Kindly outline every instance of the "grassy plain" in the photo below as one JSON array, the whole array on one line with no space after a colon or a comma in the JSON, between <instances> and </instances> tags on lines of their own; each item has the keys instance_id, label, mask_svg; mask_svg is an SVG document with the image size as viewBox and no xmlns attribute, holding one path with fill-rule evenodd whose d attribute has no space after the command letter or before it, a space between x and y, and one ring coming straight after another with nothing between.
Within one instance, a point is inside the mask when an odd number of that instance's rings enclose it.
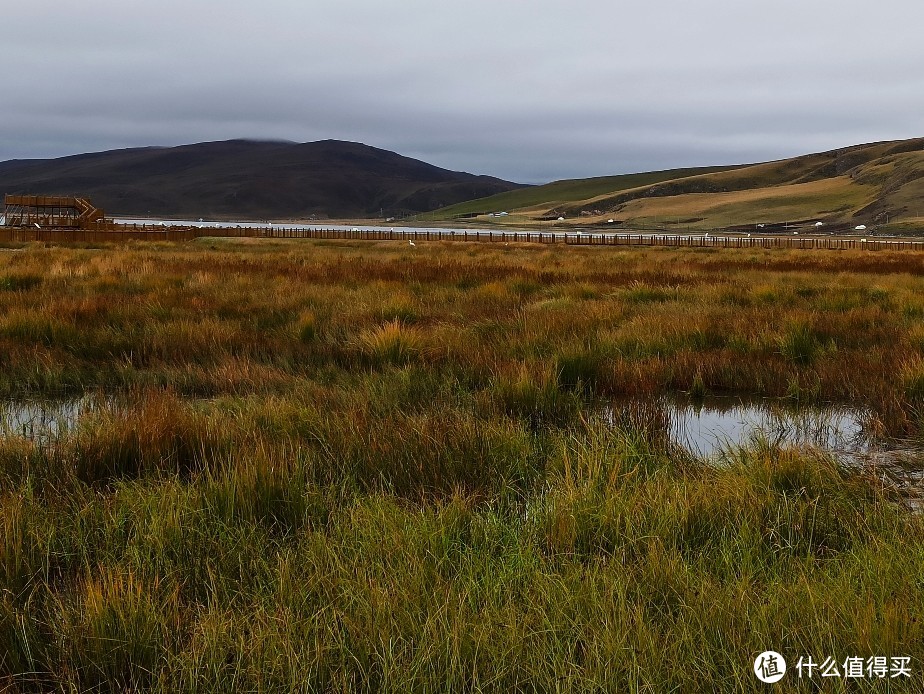
<instances>
[{"instance_id":1,"label":"grassy plain","mask_svg":"<svg viewBox=\"0 0 924 694\"><path fill-rule=\"evenodd\" d=\"M914 681L892 680L892 691L915 691L924 673L924 523L872 474L846 470L816 452L779 450L768 442L735 452L721 465L706 465L671 447L657 405L605 422L600 406L607 398L686 391L849 402L871 408L883 433L918 436L924 392L924 256L914 254L599 248L481 245L201 240L187 245L141 244L116 248L40 247L0 255L0 393L11 396L97 392L114 397L50 444L0 437L0 685L9 689L208 691L754 691L762 687L751 671L754 656L769 648L796 657L911 656ZM858 679L851 691L883 690L884 682ZM781 691L814 690L789 676Z\"/></svg>"}]
</instances>

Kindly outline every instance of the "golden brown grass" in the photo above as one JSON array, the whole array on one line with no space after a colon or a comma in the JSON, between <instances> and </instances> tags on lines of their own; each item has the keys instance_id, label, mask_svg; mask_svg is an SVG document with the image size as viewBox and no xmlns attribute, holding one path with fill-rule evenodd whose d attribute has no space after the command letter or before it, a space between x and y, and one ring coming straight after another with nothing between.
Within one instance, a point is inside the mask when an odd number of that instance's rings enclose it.
<instances>
[{"instance_id":1,"label":"golden brown grass","mask_svg":"<svg viewBox=\"0 0 924 694\"><path fill-rule=\"evenodd\" d=\"M855 184L849 177L843 176L811 182L724 193L703 193L634 200L618 210L618 217L629 224L674 224L681 219L689 228L712 228L744 224L771 223L826 218L845 209L859 209L873 201L878 193L878 188ZM605 221L607 214L589 221ZM702 221L685 222L691 218L698 218Z\"/></svg>"},{"instance_id":2,"label":"golden brown grass","mask_svg":"<svg viewBox=\"0 0 924 694\"><path fill-rule=\"evenodd\" d=\"M0 687L11 690L190 691L753 691L753 656L772 647L791 657L911 655L915 677L924 658L924 608L919 597L924 527L876 477L849 471L817 452L782 450L767 443L733 453L719 466L705 465L671 446L664 411L643 404L613 420L600 415L606 397L686 391L845 401L873 409L884 432L918 435L924 392L924 256L905 254L590 248L488 245L201 241L191 244L92 249L36 246L0 258L0 389L5 395L96 392L101 404L71 431L46 442L0 437ZM792 678L781 689L801 691Z\"/></svg>"}]
</instances>

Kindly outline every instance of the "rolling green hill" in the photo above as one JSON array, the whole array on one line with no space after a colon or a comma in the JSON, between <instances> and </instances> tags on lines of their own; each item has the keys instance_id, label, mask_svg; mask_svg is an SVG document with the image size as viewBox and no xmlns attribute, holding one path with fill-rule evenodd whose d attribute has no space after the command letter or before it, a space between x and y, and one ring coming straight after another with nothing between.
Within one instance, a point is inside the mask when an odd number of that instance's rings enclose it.
<instances>
[{"instance_id":1,"label":"rolling green hill","mask_svg":"<svg viewBox=\"0 0 924 694\"><path fill-rule=\"evenodd\" d=\"M759 164L701 169L686 169L565 181L513 191L440 209L433 216L438 219L472 218L483 224L539 224L550 220L562 225L651 226L705 229L823 223L837 229L862 224L898 231L920 228L924 222L924 138L868 144ZM503 209L507 216L487 216Z\"/></svg>"},{"instance_id":2,"label":"rolling green hill","mask_svg":"<svg viewBox=\"0 0 924 694\"><path fill-rule=\"evenodd\" d=\"M436 219L449 219L498 211L519 210L535 207L547 207L551 204L571 203L630 189L685 177L728 170L737 167L731 166L690 168L579 179L570 179L503 192L488 197L467 201L443 208L427 216Z\"/></svg>"}]
</instances>

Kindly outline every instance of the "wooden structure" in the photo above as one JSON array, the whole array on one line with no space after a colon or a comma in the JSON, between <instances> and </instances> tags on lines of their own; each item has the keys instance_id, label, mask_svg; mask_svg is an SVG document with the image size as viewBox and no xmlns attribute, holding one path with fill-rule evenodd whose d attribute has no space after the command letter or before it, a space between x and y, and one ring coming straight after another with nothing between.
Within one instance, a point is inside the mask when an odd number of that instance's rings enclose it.
<instances>
[{"instance_id":1,"label":"wooden structure","mask_svg":"<svg viewBox=\"0 0 924 694\"><path fill-rule=\"evenodd\" d=\"M22 195L8 195L4 198L5 210L5 227L21 227L67 229L94 229L104 222L104 212L96 208L86 199L77 197Z\"/></svg>"}]
</instances>

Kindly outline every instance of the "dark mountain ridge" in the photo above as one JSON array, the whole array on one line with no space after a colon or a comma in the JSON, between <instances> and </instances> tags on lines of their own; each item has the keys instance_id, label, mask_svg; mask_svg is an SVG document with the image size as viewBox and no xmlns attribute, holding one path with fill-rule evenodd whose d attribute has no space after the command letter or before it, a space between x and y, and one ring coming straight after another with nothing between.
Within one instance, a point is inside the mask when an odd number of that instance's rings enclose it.
<instances>
[{"instance_id":1,"label":"dark mountain ridge","mask_svg":"<svg viewBox=\"0 0 924 694\"><path fill-rule=\"evenodd\" d=\"M85 196L111 215L137 215L242 218L352 217L397 216L430 211L444 206L523 187L501 179L448 170L389 151L358 143L331 140L303 143L272 141L233 140L168 147L150 147L116 150L49 159L0 161L0 193L24 193Z\"/></svg>"}]
</instances>

